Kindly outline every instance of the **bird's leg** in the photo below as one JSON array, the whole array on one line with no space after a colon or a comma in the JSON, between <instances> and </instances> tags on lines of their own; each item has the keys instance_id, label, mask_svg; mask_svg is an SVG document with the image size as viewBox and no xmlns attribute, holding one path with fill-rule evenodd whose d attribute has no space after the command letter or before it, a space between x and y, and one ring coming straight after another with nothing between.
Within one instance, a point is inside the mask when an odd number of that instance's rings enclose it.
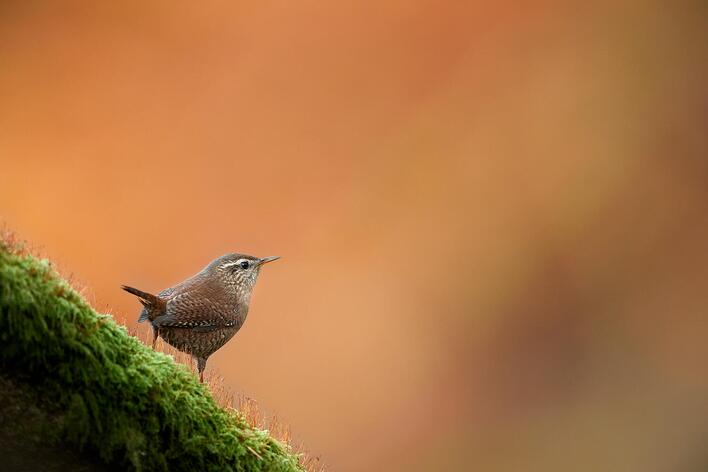
<instances>
[{"instance_id":1,"label":"bird's leg","mask_svg":"<svg viewBox=\"0 0 708 472\"><path fill-rule=\"evenodd\" d=\"M156 343L158 336L158 329L155 327L153 327L153 334L152 349L155 350L156 348Z\"/></svg>"},{"instance_id":2,"label":"bird's leg","mask_svg":"<svg viewBox=\"0 0 708 472\"><path fill-rule=\"evenodd\" d=\"M197 366L199 374L200 383L203 383L203 372L204 372L207 360L206 358L198 357L197 360Z\"/></svg>"}]
</instances>

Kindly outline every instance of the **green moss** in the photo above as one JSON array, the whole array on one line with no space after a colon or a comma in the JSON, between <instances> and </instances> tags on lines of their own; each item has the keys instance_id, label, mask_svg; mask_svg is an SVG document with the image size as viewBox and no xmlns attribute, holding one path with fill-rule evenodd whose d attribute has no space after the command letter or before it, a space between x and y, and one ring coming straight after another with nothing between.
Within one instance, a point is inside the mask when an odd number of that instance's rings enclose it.
<instances>
[{"instance_id":1,"label":"green moss","mask_svg":"<svg viewBox=\"0 0 708 472\"><path fill-rule=\"evenodd\" d=\"M0 245L0 367L3 373L36 393L41 409L52 412L54 437L112 465L137 470L302 471L297 457L289 452L286 446L247 424L238 414L232 414L219 407L205 387L183 366L176 364L170 357L153 351L131 336L109 316L96 313L73 289L52 270L48 261L14 254Z\"/></svg>"}]
</instances>

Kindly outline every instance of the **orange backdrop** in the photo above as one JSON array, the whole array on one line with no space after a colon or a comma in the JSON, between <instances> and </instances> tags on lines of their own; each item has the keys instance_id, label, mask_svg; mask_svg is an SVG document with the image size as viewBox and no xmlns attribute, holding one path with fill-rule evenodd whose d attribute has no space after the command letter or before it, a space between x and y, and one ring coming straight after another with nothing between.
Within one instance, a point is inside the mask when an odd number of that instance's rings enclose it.
<instances>
[{"instance_id":1,"label":"orange backdrop","mask_svg":"<svg viewBox=\"0 0 708 472\"><path fill-rule=\"evenodd\" d=\"M134 328L139 304L118 288L122 282L154 292L180 281L226 251L284 256L263 271L245 328L209 362L230 387L250 396L291 424L295 435L336 470L693 470L706 467L708 323L708 115L706 9L700 2L488 2L407 1L357 2L91 2L4 1L0 6L0 218L81 280L93 305Z\"/></svg>"}]
</instances>

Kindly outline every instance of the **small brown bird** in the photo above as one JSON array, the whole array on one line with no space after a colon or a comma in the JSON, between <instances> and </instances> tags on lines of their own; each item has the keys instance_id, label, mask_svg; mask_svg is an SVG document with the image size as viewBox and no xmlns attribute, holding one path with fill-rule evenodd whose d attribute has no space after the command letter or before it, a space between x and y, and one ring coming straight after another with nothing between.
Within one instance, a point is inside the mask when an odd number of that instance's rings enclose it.
<instances>
[{"instance_id":1,"label":"small brown bird","mask_svg":"<svg viewBox=\"0 0 708 472\"><path fill-rule=\"evenodd\" d=\"M242 254L232 253L215 259L200 272L182 282L155 295L127 286L122 286L122 289L138 297L143 306L138 322L150 321L153 331L153 350L158 336L177 349L191 355L197 362L200 382L203 382L203 374L208 358L234 336L244 323L248 312L252 292L262 266L267 263L279 259L279 256L260 258Z\"/></svg>"}]
</instances>

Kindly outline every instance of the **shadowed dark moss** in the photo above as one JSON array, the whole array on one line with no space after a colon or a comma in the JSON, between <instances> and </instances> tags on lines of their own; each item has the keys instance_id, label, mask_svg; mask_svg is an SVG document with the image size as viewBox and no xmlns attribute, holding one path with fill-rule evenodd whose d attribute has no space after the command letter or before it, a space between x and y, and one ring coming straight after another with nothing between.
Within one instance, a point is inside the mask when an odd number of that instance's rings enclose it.
<instances>
[{"instance_id":1,"label":"shadowed dark moss","mask_svg":"<svg viewBox=\"0 0 708 472\"><path fill-rule=\"evenodd\" d=\"M52 437L98 457L106 464L137 470L302 471L296 456L265 432L252 428L243 419L220 408L208 392L185 367L177 364L168 356L153 351L131 336L108 315L97 314L66 282L56 275L47 261L11 253L0 244L0 365L5 376L33 391L41 399L38 406L53 415Z\"/></svg>"}]
</instances>

